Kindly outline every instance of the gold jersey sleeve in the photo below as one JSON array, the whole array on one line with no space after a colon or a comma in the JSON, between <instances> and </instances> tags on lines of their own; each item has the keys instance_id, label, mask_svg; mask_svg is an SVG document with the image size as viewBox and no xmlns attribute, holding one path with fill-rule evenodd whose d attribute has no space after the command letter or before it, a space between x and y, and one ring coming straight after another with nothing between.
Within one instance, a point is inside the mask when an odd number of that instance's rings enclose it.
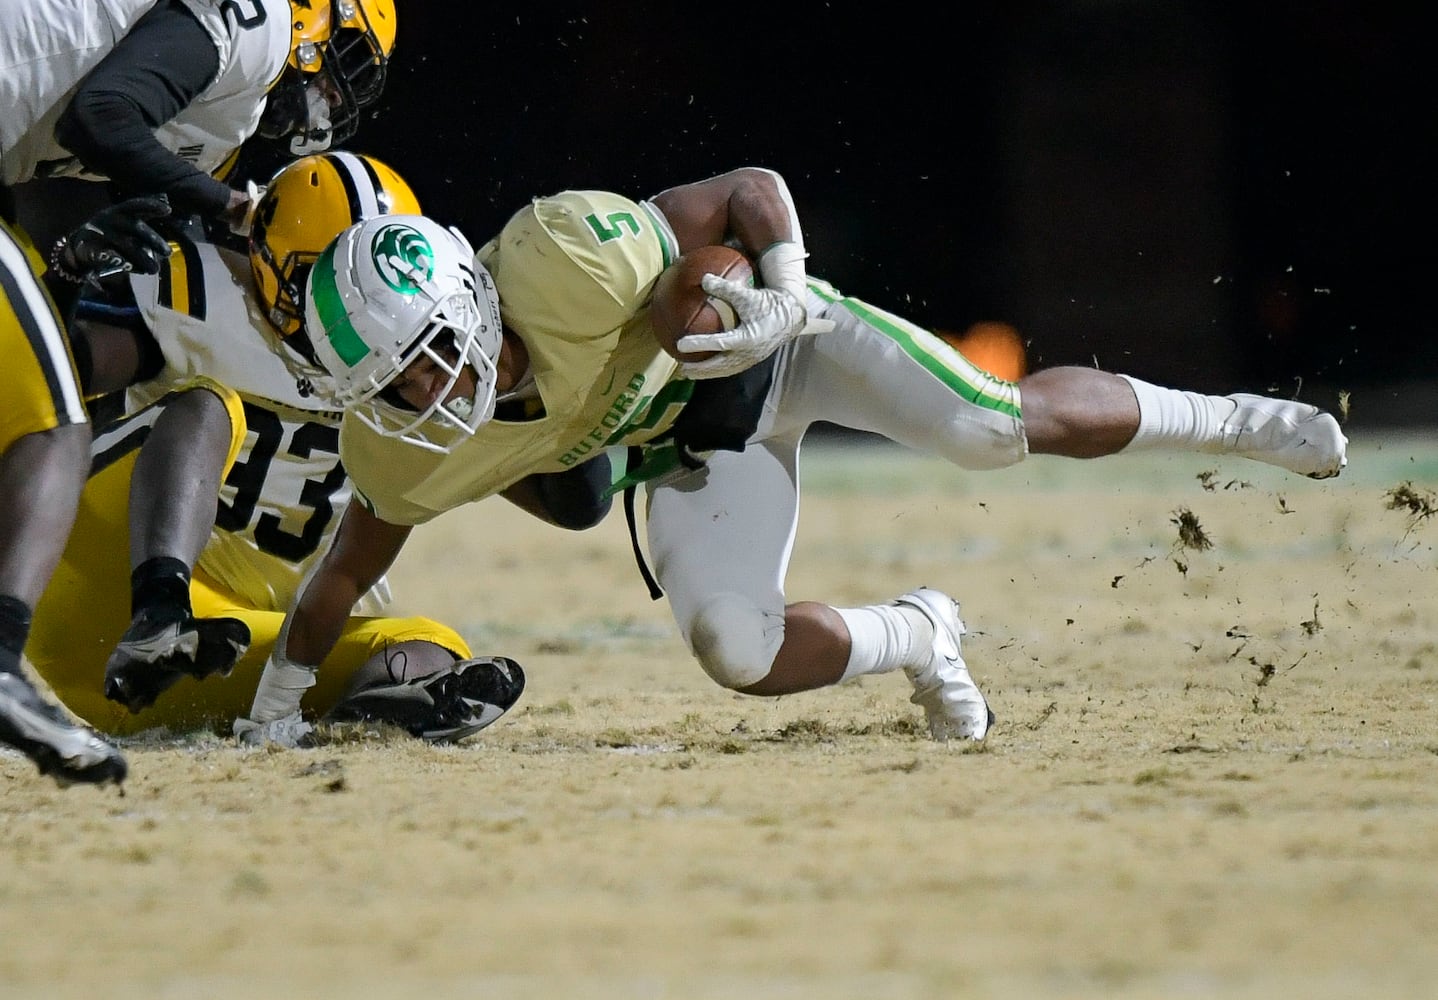
<instances>
[{"instance_id":1,"label":"gold jersey sleeve","mask_svg":"<svg viewBox=\"0 0 1438 1000\"><path fill-rule=\"evenodd\" d=\"M660 348L649 325L648 304L654 281L678 255L673 233L656 207L609 192L571 191L536 200L517 213L475 257L494 275L506 330L526 346L543 408L541 416L518 420L494 419L442 456L378 434L348 418L341 432L341 455L359 493L378 517L396 524L420 524L449 509L492 496L531 473L562 471L601 453L607 447L645 442L670 427L691 385L678 379L676 363Z\"/></svg>"}]
</instances>

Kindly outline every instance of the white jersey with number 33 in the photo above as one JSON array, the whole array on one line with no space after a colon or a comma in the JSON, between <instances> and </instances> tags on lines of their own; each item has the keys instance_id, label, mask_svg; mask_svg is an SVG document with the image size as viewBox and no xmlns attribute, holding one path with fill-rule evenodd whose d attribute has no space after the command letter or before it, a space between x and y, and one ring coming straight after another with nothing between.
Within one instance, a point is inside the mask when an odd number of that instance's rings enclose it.
<instances>
[{"instance_id":1,"label":"white jersey with number 33","mask_svg":"<svg viewBox=\"0 0 1438 1000\"><path fill-rule=\"evenodd\" d=\"M132 275L130 281L143 319L165 355L166 366L158 377L130 389L127 401L131 410L153 401L194 375L205 375L234 389L243 399L248 431L246 442L221 491L215 529L199 560L200 568L258 608L286 609L307 569L328 544L352 491L338 456L339 412L298 390L295 377L275 353L271 338L276 336L261 313L253 289L247 257L209 244L180 242L158 275ZM383 580L357 607L356 614L377 615L389 602L388 586Z\"/></svg>"}]
</instances>

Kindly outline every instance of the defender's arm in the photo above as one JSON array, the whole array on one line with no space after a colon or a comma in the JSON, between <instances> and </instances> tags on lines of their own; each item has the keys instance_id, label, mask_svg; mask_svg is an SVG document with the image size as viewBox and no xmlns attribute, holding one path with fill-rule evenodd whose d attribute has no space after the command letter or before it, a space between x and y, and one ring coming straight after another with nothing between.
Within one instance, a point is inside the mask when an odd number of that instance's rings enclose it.
<instances>
[{"instance_id":1,"label":"defender's arm","mask_svg":"<svg viewBox=\"0 0 1438 1000\"><path fill-rule=\"evenodd\" d=\"M412 528L388 523L378 518L358 502L350 502L330 547L305 583L280 632L275 648L264 668L248 718L236 720L233 731L243 742L260 743L268 741L292 746L311 729L301 718L300 703L305 691L314 684L319 666L333 649L356 603L393 564Z\"/></svg>"}]
</instances>

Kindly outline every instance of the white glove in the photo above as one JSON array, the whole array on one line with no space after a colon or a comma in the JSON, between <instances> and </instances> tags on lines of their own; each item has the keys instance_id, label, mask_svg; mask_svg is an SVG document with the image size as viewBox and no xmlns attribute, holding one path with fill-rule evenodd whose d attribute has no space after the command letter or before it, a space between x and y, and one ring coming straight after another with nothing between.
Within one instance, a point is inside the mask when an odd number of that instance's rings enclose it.
<instances>
[{"instance_id":1,"label":"white glove","mask_svg":"<svg viewBox=\"0 0 1438 1000\"><path fill-rule=\"evenodd\" d=\"M684 352L718 352L702 361L680 363L680 372L685 378L700 379L724 377L744 370L765 359L780 347L799 336L826 332L835 326L830 320L809 320L804 304L788 292L769 288L756 289L712 274L705 274L701 282L704 291L730 303L741 321L734 329L710 334L691 334L677 340L678 349Z\"/></svg>"},{"instance_id":2,"label":"white glove","mask_svg":"<svg viewBox=\"0 0 1438 1000\"><path fill-rule=\"evenodd\" d=\"M252 705L249 718L237 719L233 725L234 734L246 743L262 743L268 741L293 746L298 741L285 743L282 737L294 726L272 726L268 724L294 722L307 727L300 719L300 702L305 692L316 683L317 667L296 663L277 652L273 652L264 667Z\"/></svg>"},{"instance_id":3,"label":"white glove","mask_svg":"<svg viewBox=\"0 0 1438 1000\"><path fill-rule=\"evenodd\" d=\"M727 302L735 309L740 321L734 329L714 334L692 334L679 339L676 346L683 352L715 351L715 355L702 361L681 363L680 374L689 379L717 378L743 371L766 358L781 346L798 336L828 332L834 328L833 321L808 318L805 302L806 277L804 264L807 254L800 242L780 241L771 245L760 254L757 263L763 287L757 289L712 275L704 275L700 283L705 291Z\"/></svg>"},{"instance_id":4,"label":"white glove","mask_svg":"<svg viewBox=\"0 0 1438 1000\"><path fill-rule=\"evenodd\" d=\"M251 746L260 746L272 744L291 749L298 747L303 739L314 732L314 727L303 719L300 712L296 711L282 718L263 723L247 719L236 719L233 725L234 734L242 745Z\"/></svg>"},{"instance_id":5,"label":"white glove","mask_svg":"<svg viewBox=\"0 0 1438 1000\"><path fill-rule=\"evenodd\" d=\"M246 201L231 210L229 226L232 232L241 237L246 239L250 236L260 200L266 190L265 186L258 185L252 180L247 180L246 185Z\"/></svg>"}]
</instances>

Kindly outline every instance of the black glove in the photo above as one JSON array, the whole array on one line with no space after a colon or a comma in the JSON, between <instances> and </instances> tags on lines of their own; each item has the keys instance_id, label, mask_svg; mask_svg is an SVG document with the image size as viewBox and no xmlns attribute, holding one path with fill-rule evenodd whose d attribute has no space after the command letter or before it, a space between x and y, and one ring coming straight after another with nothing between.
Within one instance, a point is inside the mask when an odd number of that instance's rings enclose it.
<instances>
[{"instance_id":1,"label":"black glove","mask_svg":"<svg viewBox=\"0 0 1438 1000\"><path fill-rule=\"evenodd\" d=\"M146 274L155 274L170 252L169 244L147 221L170 215L168 199L163 195L131 198L99 211L85 223L56 242L49 261L51 268L62 277L73 282L130 271Z\"/></svg>"}]
</instances>

